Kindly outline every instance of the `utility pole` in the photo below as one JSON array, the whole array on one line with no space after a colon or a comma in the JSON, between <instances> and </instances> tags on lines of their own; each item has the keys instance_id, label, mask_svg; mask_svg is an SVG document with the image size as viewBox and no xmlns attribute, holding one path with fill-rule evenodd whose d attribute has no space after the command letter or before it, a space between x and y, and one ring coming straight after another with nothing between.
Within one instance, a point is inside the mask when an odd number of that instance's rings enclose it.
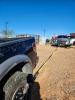
<instances>
[{"instance_id":1,"label":"utility pole","mask_svg":"<svg viewBox=\"0 0 75 100\"><path fill-rule=\"evenodd\" d=\"M5 22L5 31L7 35L8 29L8 25L7 27L8 23L9 22Z\"/></svg>"},{"instance_id":2,"label":"utility pole","mask_svg":"<svg viewBox=\"0 0 75 100\"><path fill-rule=\"evenodd\" d=\"M44 34L44 38L45 37L46 29L43 30Z\"/></svg>"}]
</instances>

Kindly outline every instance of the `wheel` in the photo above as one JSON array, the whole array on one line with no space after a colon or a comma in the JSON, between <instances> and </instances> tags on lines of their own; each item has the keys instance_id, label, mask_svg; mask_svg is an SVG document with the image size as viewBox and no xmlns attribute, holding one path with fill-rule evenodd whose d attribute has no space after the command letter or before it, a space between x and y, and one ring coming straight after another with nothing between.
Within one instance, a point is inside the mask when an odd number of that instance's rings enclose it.
<instances>
[{"instance_id":1,"label":"wheel","mask_svg":"<svg viewBox=\"0 0 75 100\"><path fill-rule=\"evenodd\" d=\"M28 100L27 97L28 99L27 95L28 97L27 93L29 88L29 84L27 82L26 76L27 78L26 74L25 74L22 72L17 72L13 74L6 83L3 89L5 93L5 100Z\"/></svg>"},{"instance_id":2,"label":"wheel","mask_svg":"<svg viewBox=\"0 0 75 100\"><path fill-rule=\"evenodd\" d=\"M74 40L73 45L75 45L75 41Z\"/></svg>"}]
</instances>

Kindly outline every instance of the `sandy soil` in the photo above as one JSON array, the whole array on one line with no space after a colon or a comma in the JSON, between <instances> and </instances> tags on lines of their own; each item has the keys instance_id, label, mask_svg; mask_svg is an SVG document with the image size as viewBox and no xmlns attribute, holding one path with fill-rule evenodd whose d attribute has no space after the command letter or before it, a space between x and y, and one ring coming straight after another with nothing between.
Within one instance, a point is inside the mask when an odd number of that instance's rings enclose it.
<instances>
[{"instance_id":1,"label":"sandy soil","mask_svg":"<svg viewBox=\"0 0 75 100\"><path fill-rule=\"evenodd\" d=\"M51 58L50 58L40 70L35 82L32 90L32 94L33 94L31 98L33 99L31 100L75 100L75 47L67 48L60 48L52 47L48 45L44 46L45 45L41 46L38 45L37 48L38 55L39 57L39 61L37 66L35 70L34 69L34 74L38 68L49 56L50 55L52 54Z\"/></svg>"}]
</instances>

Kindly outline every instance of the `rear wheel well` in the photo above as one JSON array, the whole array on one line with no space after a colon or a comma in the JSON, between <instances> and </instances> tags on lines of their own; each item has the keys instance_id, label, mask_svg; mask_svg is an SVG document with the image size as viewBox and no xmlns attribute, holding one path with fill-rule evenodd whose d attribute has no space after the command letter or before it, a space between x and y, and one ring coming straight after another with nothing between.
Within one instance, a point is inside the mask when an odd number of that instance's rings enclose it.
<instances>
[{"instance_id":1,"label":"rear wheel well","mask_svg":"<svg viewBox=\"0 0 75 100\"><path fill-rule=\"evenodd\" d=\"M0 82L0 87L2 87L2 89L8 79L17 71L22 71L22 67L28 62L22 62L20 63L15 66L13 66L15 67L11 69L3 78ZM21 67L18 67L19 66Z\"/></svg>"},{"instance_id":2,"label":"rear wheel well","mask_svg":"<svg viewBox=\"0 0 75 100\"><path fill-rule=\"evenodd\" d=\"M3 89L6 83L13 74L18 71L22 72L22 69L25 64L30 63L28 62L22 62L18 64L19 65L14 66L14 68L8 72L5 76L0 82L0 88L1 100L5 100L5 91L4 93ZM34 82L34 78L32 74L28 74L27 77L27 81L29 84ZM18 68L18 66L19 66L19 67ZM14 83L13 82L13 84L14 84Z\"/></svg>"}]
</instances>

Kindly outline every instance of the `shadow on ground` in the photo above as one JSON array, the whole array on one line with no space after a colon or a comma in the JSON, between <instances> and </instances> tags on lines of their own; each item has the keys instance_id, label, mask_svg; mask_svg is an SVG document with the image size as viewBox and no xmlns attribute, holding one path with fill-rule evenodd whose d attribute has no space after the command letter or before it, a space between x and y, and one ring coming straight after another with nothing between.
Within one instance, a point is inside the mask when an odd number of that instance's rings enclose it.
<instances>
[{"instance_id":1,"label":"shadow on ground","mask_svg":"<svg viewBox=\"0 0 75 100\"><path fill-rule=\"evenodd\" d=\"M64 48L68 49L72 48L75 49L75 46L55 46L55 45L52 47L60 48Z\"/></svg>"},{"instance_id":2,"label":"shadow on ground","mask_svg":"<svg viewBox=\"0 0 75 100\"><path fill-rule=\"evenodd\" d=\"M41 99L40 90L40 86L38 82L34 82L34 83L35 84L31 85L30 90L29 89L31 96L30 94L29 100L43 100Z\"/></svg>"}]
</instances>

